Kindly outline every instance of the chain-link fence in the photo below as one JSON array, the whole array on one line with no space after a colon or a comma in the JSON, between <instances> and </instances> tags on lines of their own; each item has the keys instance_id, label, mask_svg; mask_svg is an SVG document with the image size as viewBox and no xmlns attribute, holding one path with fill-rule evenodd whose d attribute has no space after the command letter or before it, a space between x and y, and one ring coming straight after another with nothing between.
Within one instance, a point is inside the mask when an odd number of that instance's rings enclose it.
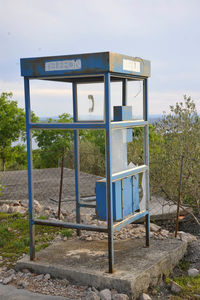
<instances>
[{"instance_id":1,"label":"chain-link fence","mask_svg":"<svg viewBox=\"0 0 200 300\"><path fill-rule=\"evenodd\" d=\"M33 183L34 199L38 201L43 206L46 208L53 207L55 212L58 206L59 196L61 199L61 212L67 211L75 214L75 181L74 158L74 152L70 150L67 150L64 156L63 169L63 178L61 177L62 169L62 158L59 159L57 167L53 168L45 168L37 169L33 167ZM100 159L98 153L81 151L80 156L80 197L81 199L88 198L95 196L95 189L96 181L105 176L105 160ZM15 170L11 171L7 171L1 172L2 193L0 199L0 204L9 203L17 200L19 201L28 203L28 179L27 170ZM152 220L170 220L175 218L177 207L175 203L158 194L158 189L155 194L151 188L150 212ZM140 192L142 189L142 179L140 179ZM90 212L91 210L84 209L84 214ZM96 211L92 210L93 217ZM102 164L100 169L101 162Z\"/></svg>"}]
</instances>

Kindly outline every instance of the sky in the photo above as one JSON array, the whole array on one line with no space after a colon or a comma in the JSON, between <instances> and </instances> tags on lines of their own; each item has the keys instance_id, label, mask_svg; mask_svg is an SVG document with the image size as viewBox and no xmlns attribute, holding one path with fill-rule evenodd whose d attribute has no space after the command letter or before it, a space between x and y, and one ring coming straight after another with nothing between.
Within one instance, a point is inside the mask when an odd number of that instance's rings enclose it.
<instances>
[{"instance_id":1,"label":"sky","mask_svg":"<svg viewBox=\"0 0 200 300\"><path fill-rule=\"evenodd\" d=\"M20 58L75 54L82 53L110 51L151 60L151 77L149 81L149 114L162 114L164 110L169 113L169 106L183 100L183 95L191 96L195 103L200 114L200 20L199 16L200 6L200 0L75 0L0 0L1 15L0 28L0 92L13 92L13 99L18 101L20 107L24 107L23 79L20 75ZM52 116L63 112L72 111L71 98L71 88L70 84L35 81L31 83L31 108L40 116ZM80 92L81 105L79 110L84 114L90 104L86 95L93 93L96 101L95 112L101 109L101 86L95 87L88 86ZM129 90L130 102L136 104L135 115L140 112L140 105L141 87L138 82L134 87L130 86ZM120 86L114 85L112 89L112 98L119 103Z\"/></svg>"}]
</instances>

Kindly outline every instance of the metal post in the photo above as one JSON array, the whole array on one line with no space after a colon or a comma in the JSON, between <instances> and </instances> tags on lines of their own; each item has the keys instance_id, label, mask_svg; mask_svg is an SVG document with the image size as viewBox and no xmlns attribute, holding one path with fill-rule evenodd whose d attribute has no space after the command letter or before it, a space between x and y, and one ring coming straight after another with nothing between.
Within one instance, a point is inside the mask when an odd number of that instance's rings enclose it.
<instances>
[{"instance_id":1,"label":"metal post","mask_svg":"<svg viewBox=\"0 0 200 300\"><path fill-rule=\"evenodd\" d=\"M76 201L76 222L79 223L80 223L80 205L79 207L80 199L80 183L79 185L80 179L80 174L79 155L79 131L80 130L76 129L74 131L74 155L75 177L75 181ZM77 85L74 81L72 84L73 96L73 116L74 122L77 122L78 121L78 117L77 98ZM81 232L78 228L77 231L77 235L80 236Z\"/></svg>"},{"instance_id":2,"label":"metal post","mask_svg":"<svg viewBox=\"0 0 200 300\"><path fill-rule=\"evenodd\" d=\"M32 171L32 139L30 127L29 125L31 121L31 117L30 98L30 94L29 79L25 77L24 80L25 101L26 115L26 128L27 148L27 154L28 174L28 186L29 206L29 229L30 249L30 260L34 260L35 258L35 227L33 223L34 213L33 192Z\"/></svg>"},{"instance_id":3,"label":"metal post","mask_svg":"<svg viewBox=\"0 0 200 300\"><path fill-rule=\"evenodd\" d=\"M149 128L147 123L144 128L144 162L148 167L148 168L145 172L145 182L146 202L146 210L148 210L148 214L145 216L146 238L146 246L149 246L150 244L150 223L149 204L150 197L149 188ZM148 121L148 83L147 79L144 79L143 84L143 119L146 121Z\"/></svg>"},{"instance_id":4,"label":"metal post","mask_svg":"<svg viewBox=\"0 0 200 300\"><path fill-rule=\"evenodd\" d=\"M113 273L114 257L113 232L113 215L112 194L112 162L111 155L112 151L111 146L111 126L110 122L111 118L111 109L110 88L110 74L106 72L105 77L105 109L106 131L106 189L107 211L107 217L108 239L108 249L109 269L109 273Z\"/></svg>"},{"instance_id":5,"label":"metal post","mask_svg":"<svg viewBox=\"0 0 200 300\"><path fill-rule=\"evenodd\" d=\"M184 155L182 155L181 160L180 178L179 185L178 199L177 206L177 211L176 222L175 237L177 237L178 228L179 224L179 216L180 210L181 200L182 184L183 167L184 157Z\"/></svg>"},{"instance_id":6,"label":"metal post","mask_svg":"<svg viewBox=\"0 0 200 300\"><path fill-rule=\"evenodd\" d=\"M62 151L62 155L61 170L60 184L59 197L58 212L58 219L60 219L61 209L62 194L63 182L63 177L64 165L64 161L65 151L64 147Z\"/></svg>"},{"instance_id":7,"label":"metal post","mask_svg":"<svg viewBox=\"0 0 200 300\"><path fill-rule=\"evenodd\" d=\"M123 79L122 84L122 105L125 106L127 105L127 85L128 81L125 77L125 79Z\"/></svg>"}]
</instances>

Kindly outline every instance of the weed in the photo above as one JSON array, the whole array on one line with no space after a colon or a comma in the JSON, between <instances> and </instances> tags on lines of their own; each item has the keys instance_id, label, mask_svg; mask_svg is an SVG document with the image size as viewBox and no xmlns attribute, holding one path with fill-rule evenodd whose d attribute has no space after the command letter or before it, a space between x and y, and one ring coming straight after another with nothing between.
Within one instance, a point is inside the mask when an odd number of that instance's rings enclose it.
<instances>
[{"instance_id":1,"label":"weed","mask_svg":"<svg viewBox=\"0 0 200 300\"><path fill-rule=\"evenodd\" d=\"M68 229L63 229L61 230L61 234L63 237L67 237L68 238L72 236L73 231Z\"/></svg>"},{"instance_id":2,"label":"weed","mask_svg":"<svg viewBox=\"0 0 200 300\"><path fill-rule=\"evenodd\" d=\"M178 265L179 269L182 271L187 271L189 269L190 263L189 262L185 260L181 260Z\"/></svg>"},{"instance_id":3,"label":"weed","mask_svg":"<svg viewBox=\"0 0 200 300\"><path fill-rule=\"evenodd\" d=\"M173 279L183 288L182 295L182 296L186 296L187 295L193 297L195 293L196 294L200 294L200 275L197 277L185 276L181 276L177 278Z\"/></svg>"},{"instance_id":4,"label":"weed","mask_svg":"<svg viewBox=\"0 0 200 300\"><path fill-rule=\"evenodd\" d=\"M6 214L0 212L0 254L3 258L4 262L0 264L2 265L6 263L11 265L24 253L29 253L29 225L28 216L24 217L23 215L19 214ZM68 237L72 235L72 230L62 229L55 227L47 226L43 226L35 225L35 232L36 236L35 240L36 244L36 252L49 246L50 241L54 239L56 235L60 233L64 236ZM39 219L48 219L44 216Z\"/></svg>"}]
</instances>

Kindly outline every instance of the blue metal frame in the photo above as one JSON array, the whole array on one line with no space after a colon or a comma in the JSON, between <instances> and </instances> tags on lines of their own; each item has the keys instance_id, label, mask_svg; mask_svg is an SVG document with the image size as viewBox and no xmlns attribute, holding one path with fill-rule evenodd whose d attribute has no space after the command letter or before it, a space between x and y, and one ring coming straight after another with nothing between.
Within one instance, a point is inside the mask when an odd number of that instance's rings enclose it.
<instances>
[{"instance_id":1,"label":"blue metal frame","mask_svg":"<svg viewBox=\"0 0 200 300\"><path fill-rule=\"evenodd\" d=\"M119 230L123 227L145 216L146 232L146 245L149 246L150 232L149 197L149 141L148 118L148 86L147 79L150 75L150 62L138 58L130 57L108 52L100 53L43 58L21 59L21 71L24 78L26 117L27 152L28 170L29 217L30 253L30 259L34 261L35 257L34 224L77 229L78 235L83 230L95 231L108 233L108 246L109 272L112 273L114 265L114 244L113 239L114 231ZM32 148L31 129L69 129L74 130L75 172L76 206L76 224L68 223L60 221L38 220L34 218L33 192L32 173ZM107 227L80 224L80 207L95 207L94 204L80 202L80 194L79 183L80 179L79 152L79 129L104 129L106 138L105 140L106 154L106 190L107 212ZM42 78L54 80L59 78L64 81L68 81L72 82L73 98L73 123L31 123L30 93L29 82L31 78ZM144 165L120 172L112 174L112 150L111 135L113 129L138 127L144 127ZM134 175L139 173L143 173L145 177L146 210L138 212L119 222L113 225L112 182ZM111 77L118 77L122 82L122 105L127 106L127 87L128 79L143 79L143 120L129 121L111 122L111 100L110 96L111 84ZM79 122L77 108L77 81L79 84L81 78L87 81L88 77L94 76L94 82L100 72L104 79L105 113L105 121L97 121ZM61 60L74 60L76 63L76 59L81 59L81 67L74 70L53 70L49 71L45 70L45 62L53 62L58 61L58 68ZM134 62L141 63L139 72L131 70ZM124 70L124 59L127 60L129 70Z\"/></svg>"},{"instance_id":2,"label":"blue metal frame","mask_svg":"<svg viewBox=\"0 0 200 300\"><path fill-rule=\"evenodd\" d=\"M110 84L110 74L106 72L105 77L105 111L106 133L106 187L107 213L107 217L108 239L108 247L109 269L109 273L113 273L114 257L113 232L113 215L112 190L112 156L111 158L112 149L111 144L112 146L111 139L111 108L110 89L111 91Z\"/></svg>"},{"instance_id":3,"label":"blue metal frame","mask_svg":"<svg viewBox=\"0 0 200 300\"><path fill-rule=\"evenodd\" d=\"M30 128L31 117L30 98L30 94L29 79L25 77L24 80L25 101L26 119L26 127L27 147L27 154L28 174L28 185L29 205L29 227L30 247L30 259L33 260L35 259L35 236L34 231L35 231L33 219L34 210L33 197L33 192L32 171L32 138Z\"/></svg>"},{"instance_id":4,"label":"blue metal frame","mask_svg":"<svg viewBox=\"0 0 200 300\"><path fill-rule=\"evenodd\" d=\"M79 223L80 223L80 189L79 183L80 173L79 154L79 133L78 129L75 129L74 132L74 156L75 174L75 179L76 203L76 222ZM77 122L78 120L78 116L77 97L77 85L76 83L72 83L72 88L73 94L72 92L73 100L73 114L74 122ZM78 228L77 232L77 235L80 236L80 230Z\"/></svg>"},{"instance_id":5,"label":"blue metal frame","mask_svg":"<svg viewBox=\"0 0 200 300\"><path fill-rule=\"evenodd\" d=\"M63 76L80 75L84 75L104 73L117 73L125 75L130 75L140 77L150 77L150 61L135 57L132 57L111 52L102 52L100 53L79 54L71 55L67 55L48 57L26 58L20 60L21 68L21 75L26 76L31 78L44 77ZM46 64L51 64L50 69Z\"/></svg>"},{"instance_id":6,"label":"blue metal frame","mask_svg":"<svg viewBox=\"0 0 200 300\"><path fill-rule=\"evenodd\" d=\"M148 167L146 171L145 172L145 186L146 192L145 190L146 198L146 209L148 213L147 214L145 217L146 238L146 246L149 246L150 244L150 223L149 204L150 197L149 188L149 128L148 123L147 123L145 127L144 128L144 162L147 167ZM144 79L143 84L143 117L146 122L148 122L148 87L148 83L147 79Z\"/></svg>"}]
</instances>

